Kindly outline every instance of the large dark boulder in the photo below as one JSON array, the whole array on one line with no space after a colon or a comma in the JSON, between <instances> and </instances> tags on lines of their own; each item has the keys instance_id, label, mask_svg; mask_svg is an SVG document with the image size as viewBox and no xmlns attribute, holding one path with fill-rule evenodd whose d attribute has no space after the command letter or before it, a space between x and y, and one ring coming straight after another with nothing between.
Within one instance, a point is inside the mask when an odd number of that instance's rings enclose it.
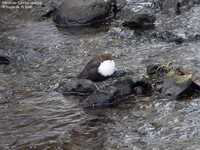
<instances>
[{"instance_id":1,"label":"large dark boulder","mask_svg":"<svg viewBox=\"0 0 200 150\"><path fill-rule=\"evenodd\" d=\"M93 24L100 22L104 20L109 16L111 8L111 0L65 0L57 10L54 15L53 20L56 24L56 25L61 27L74 26L90 25Z\"/></svg>"}]
</instances>

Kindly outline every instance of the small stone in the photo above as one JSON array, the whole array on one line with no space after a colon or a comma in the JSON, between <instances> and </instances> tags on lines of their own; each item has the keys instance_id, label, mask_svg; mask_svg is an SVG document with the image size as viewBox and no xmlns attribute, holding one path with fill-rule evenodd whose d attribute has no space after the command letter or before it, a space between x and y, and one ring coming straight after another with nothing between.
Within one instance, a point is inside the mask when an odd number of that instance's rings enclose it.
<instances>
[{"instance_id":1,"label":"small stone","mask_svg":"<svg viewBox=\"0 0 200 150\"><path fill-rule=\"evenodd\" d=\"M76 125L72 128L72 132L73 131L76 133L81 134L85 134L86 132L85 128L84 130L80 125Z\"/></svg>"},{"instance_id":2,"label":"small stone","mask_svg":"<svg viewBox=\"0 0 200 150\"><path fill-rule=\"evenodd\" d=\"M0 66L1 64L4 65L9 65L10 63L11 58L7 56L0 56Z\"/></svg>"},{"instance_id":3,"label":"small stone","mask_svg":"<svg viewBox=\"0 0 200 150\"><path fill-rule=\"evenodd\" d=\"M64 70L62 67L58 69L59 72L63 72Z\"/></svg>"},{"instance_id":4,"label":"small stone","mask_svg":"<svg viewBox=\"0 0 200 150\"><path fill-rule=\"evenodd\" d=\"M4 91L5 89L5 87L1 86L0 87L0 91Z\"/></svg>"}]
</instances>

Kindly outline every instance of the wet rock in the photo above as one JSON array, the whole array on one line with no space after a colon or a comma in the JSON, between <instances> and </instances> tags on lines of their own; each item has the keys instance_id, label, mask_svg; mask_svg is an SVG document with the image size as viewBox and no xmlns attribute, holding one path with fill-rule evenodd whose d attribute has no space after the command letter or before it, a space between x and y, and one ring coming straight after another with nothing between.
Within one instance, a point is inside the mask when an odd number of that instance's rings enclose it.
<instances>
[{"instance_id":1,"label":"wet rock","mask_svg":"<svg viewBox=\"0 0 200 150\"><path fill-rule=\"evenodd\" d=\"M153 81L152 82L151 84L154 91L153 92L158 94L159 96L159 98L163 99L172 100L180 98L190 86L192 82L192 72L189 71L180 67L175 70L172 66L172 62L170 61L166 63L159 66L159 64L153 64L148 66L147 69L147 78L148 78Z\"/></svg>"},{"instance_id":2,"label":"wet rock","mask_svg":"<svg viewBox=\"0 0 200 150\"><path fill-rule=\"evenodd\" d=\"M189 9L193 6L194 2L194 0L180 0L178 1L176 7L177 5L176 10L178 10L180 12L184 10L185 8ZM179 9L178 7L179 5Z\"/></svg>"},{"instance_id":3,"label":"wet rock","mask_svg":"<svg viewBox=\"0 0 200 150\"><path fill-rule=\"evenodd\" d=\"M11 58L7 56L0 56L0 65L9 65L11 62Z\"/></svg>"},{"instance_id":4,"label":"wet rock","mask_svg":"<svg viewBox=\"0 0 200 150\"><path fill-rule=\"evenodd\" d=\"M200 39L200 34L196 33L192 33L187 36L189 42L198 42Z\"/></svg>"},{"instance_id":5,"label":"wet rock","mask_svg":"<svg viewBox=\"0 0 200 150\"><path fill-rule=\"evenodd\" d=\"M162 11L167 13L167 11L171 11L174 12L175 10L178 11L176 10L179 4L178 0L157 0L157 4L158 2Z\"/></svg>"},{"instance_id":6,"label":"wet rock","mask_svg":"<svg viewBox=\"0 0 200 150\"><path fill-rule=\"evenodd\" d=\"M140 95L145 96L159 95L159 98L162 99L172 100L177 99L184 95L188 90L189 88L195 90L199 91L199 87L200 82L199 78L194 78L191 71L184 68L180 67L176 69L172 69L172 62L170 61L164 64L152 64L147 67L147 75L142 76L133 74L132 71L130 74L126 74L126 72L118 72L120 76L116 76L115 82L107 87L104 91L97 91L94 83L89 80L83 79L78 79L74 78L65 83L64 87L62 91L63 95L77 95L88 96L81 105L85 108L90 108L111 107L116 106L127 99L132 96Z\"/></svg>"},{"instance_id":7,"label":"wet rock","mask_svg":"<svg viewBox=\"0 0 200 150\"><path fill-rule=\"evenodd\" d=\"M49 8L43 13L39 19L49 18L49 17L53 16L53 15L57 9L58 7L57 3L53 2L52 2L49 4Z\"/></svg>"},{"instance_id":8,"label":"wet rock","mask_svg":"<svg viewBox=\"0 0 200 150\"><path fill-rule=\"evenodd\" d=\"M114 93L118 92L117 91L117 89L115 89L111 91L110 92L105 94L99 93L95 93L87 97L87 100L86 98L85 102L82 103L82 106L85 108L96 108L105 107L109 107L117 105L117 101L112 97L114 97Z\"/></svg>"},{"instance_id":9,"label":"wet rock","mask_svg":"<svg viewBox=\"0 0 200 150\"><path fill-rule=\"evenodd\" d=\"M108 89L105 93L93 93L92 95L88 96L84 103L81 105L85 108L91 108L108 107L112 107L117 105L128 98L129 97L130 97L133 92L133 85L132 78L130 77L124 77L124 78L117 80L113 85L109 87L109 91Z\"/></svg>"},{"instance_id":10,"label":"wet rock","mask_svg":"<svg viewBox=\"0 0 200 150\"><path fill-rule=\"evenodd\" d=\"M183 37L177 35L173 33L168 31L163 31L165 32L155 32L151 34L151 37L154 38L158 39L159 41L166 42L175 42L177 44L181 44L187 40Z\"/></svg>"},{"instance_id":11,"label":"wet rock","mask_svg":"<svg viewBox=\"0 0 200 150\"><path fill-rule=\"evenodd\" d=\"M82 102L82 106L85 108L94 108L111 107L115 106L124 101L132 95L127 96L123 95L119 89L112 87L111 91L110 91L107 93L95 93L87 97L87 98L83 104Z\"/></svg>"},{"instance_id":12,"label":"wet rock","mask_svg":"<svg viewBox=\"0 0 200 150\"><path fill-rule=\"evenodd\" d=\"M160 98L163 99L171 100L175 99L180 98L182 93L184 93L185 90L189 88L192 82L192 74L190 74L180 75L178 71L175 71L173 70L171 71L167 74L166 75L164 79L162 91L160 95Z\"/></svg>"},{"instance_id":13,"label":"wet rock","mask_svg":"<svg viewBox=\"0 0 200 150\"><path fill-rule=\"evenodd\" d=\"M65 84L62 88L62 94L65 95L88 95L92 93L96 90L96 88L93 82L89 80L85 79L79 79L73 78L75 79L71 79L65 83Z\"/></svg>"},{"instance_id":14,"label":"wet rock","mask_svg":"<svg viewBox=\"0 0 200 150\"><path fill-rule=\"evenodd\" d=\"M153 82L150 78L146 77L142 77L134 76L132 77L133 85L133 90L136 96L137 95L145 95L147 96L152 95L152 86Z\"/></svg>"},{"instance_id":15,"label":"wet rock","mask_svg":"<svg viewBox=\"0 0 200 150\"><path fill-rule=\"evenodd\" d=\"M197 34L193 37L197 40L200 40L200 34Z\"/></svg>"},{"instance_id":16,"label":"wet rock","mask_svg":"<svg viewBox=\"0 0 200 150\"><path fill-rule=\"evenodd\" d=\"M110 14L111 4L111 0L97 0L99 1L93 0L86 0L82 1L78 0L65 0L61 5L56 11L54 15L53 20L56 24L56 25L61 27L74 26L90 25L96 23L100 22L106 19Z\"/></svg>"},{"instance_id":17,"label":"wet rock","mask_svg":"<svg viewBox=\"0 0 200 150\"><path fill-rule=\"evenodd\" d=\"M155 95L159 95L158 97L162 99L173 100L181 98L184 96L192 96L199 95L200 88L199 83L200 83L200 79L198 76L194 76L193 72L191 70L181 66L176 69L173 69L172 62L170 61L166 63L161 65L157 64L152 64L147 67L147 73L143 78L149 80L149 84L152 88L152 93Z\"/></svg>"},{"instance_id":18,"label":"wet rock","mask_svg":"<svg viewBox=\"0 0 200 150\"><path fill-rule=\"evenodd\" d=\"M117 80L113 85L114 87L118 89L118 94L117 92L115 96L119 98L122 97L127 96L131 94L132 94L133 90L134 83L131 77L132 76L128 76L124 77L120 79Z\"/></svg>"},{"instance_id":19,"label":"wet rock","mask_svg":"<svg viewBox=\"0 0 200 150\"><path fill-rule=\"evenodd\" d=\"M191 72L193 71L185 67L181 66L177 68L177 72L178 70L179 74L184 75L191 74L192 75L192 79L191 88L195 90L200 91L200 77L196 75L193 74L195 73Z\"/></svg>"},{"instance_id":20,"label":"wet rock","mask_svg":"<svg viewBox=\"0 0 200 150\"><path fill-rule=\"evenodd\" d=\"M146 74L152 79L158 79L162 77L167 74L171 69L172 71L171 64L172 66L172 62L170 61L164 64L161 64L157 63L148 65L147 68Z\"/></svg>"},{"instance_id":21,"label":"wet rock","mask_svg":"<svg viewBox=\"0 0 200 150\"><path fill-rule=\"evenodd\" d=\"M200 77L193 77L192 80L192 88L194 88L196 90L200 91Z\"/></svg>"},{"instance_id":22,"label":"wet rock","mask_svg":"<svg viewBox=\"0 0 200 150\"><path fill-rule=\"evenodd\" d=\"M199 97L200 95L200 77L196 76L192 78L192 82L190 87L185 93L186 96L195 97Z\"/></svg>"},{"instance_id":23,"label":"wet rock","mask_svg":"<svg viewBox=\"0 0 200 150\"><path fill-rule=\"evenodd\" d=\"M136 13L132 13L128 15L125 19L125 21L121 24L125 27L129 27L131 29L139 28L144 27L153 27L154 25L155 20L156 22L156 18L154 14L153 13L145 12L134 12Z\"/></svg>"},{"instance_id":24,"label":"wet rock","mask_svg":"<svg viewBox=\"0 0 200 150\"><path fill-rule=\"evenodd\" d=\"M200 0L193 0L193 3L196 4L200 4Z\"/></svg>"},{"instance_id":25,"label":"wet rock","mask_svg":"<svg viewBox=\"0 0 200 150\"><path fill-rule=\"evenodd\" d=\"M158 67L162 65L160 64L151 64L147 66L147 73L146 71L147 75L149 75L150 76L156 74L157 73L157 69L160 68Z\"/></svg>"},{"instance_id":26,"label":"wet rock","mask_svg":"<svg viewBox=\"0 0 200 150\"><path fill-rule=\"evenodd\" d=\"M156 5L158 9L159 8L164 13L174 12L181 13L181 12L184 8L185 7L189 8L192 7L194 2L192 1L194 0L155 0L154 3L155 7Z\"/></svg>"},{"instance_id":27,"label":"wet rock","mask_svg":"<svg viewBox=\"0 0 200 150\"><path fill-rule=\"evenodd\" d=\"M193 74L192 70L189 69L185 67L181 66L180 66L175 70L177 70L179 74L184 75L189 74Z\"/></svg>"},{"instance_id":28,"label":"wet rock","mask_svg":"<svg viewBox=\"0 0 200 150\"><path fill-rule=\"evenodd\" d=\"M86 99L81 105L85 108L91 108L108 107L112 107L117 105L123 101L137 93L136 91L136 87L141 89L140 95L141 94L145 94L150 91L151 91L151 84L147 81L149 80L142 80L141 81L137 74L135 77L131 71L126 72L121 70L120 70L116 72L116 77L115 75L116 80L113 84L108 86L104 91L100 91L96 90L96 88L93 82L89 80L85 79L77 79L75 78L71 79L67 82L65 84L62 89L62 94L65 95L80 95L84 96L89 95Z\"/></svg>"},{"instance_id":29,"label":"wet rock","mask_svg":"<svg viewBox=\"0 0 200 150\"><path fill-rule=\"evenodd\" d=\"M128 74L129 74L129 72L124 70L117 70L112 74L111 78L117 78L122 77Z\"/></svg>"},{"instance_id":30,"label":"wet rock","mask_svg":"<svg viewBox=\"0 0 200 150\"><path fill-rule=\"evenodd\" d=\"M149 95L149 93L152 93L151 81L146 79L140 79L135 76L131 75L127 75L127 76L120 78L111 86L108 88L110 89L103 93L93 93L93 94L88 96L86 100L82 103L82 106L85 108L91 108L108 107L112 107L117 105L124 101L130 97L135 95L136 94L145 95ZM136 90L140 89L139 92Z\"/></svg>"},{"instance_id":31,"label":"wet rock","mask_svg":"<svg viewBox=\"0 0 200 150\"><path fill-rule=\"evenodd\" d=\"M134 3L129 2L131 3L126 4L117 15L117 18L124 21L120 24L122 24L122 26L127 27L131 29L139 28L144 27L153 27L154 25L155 20L156 22L156 17L154 13L153 13L151 9L143 5L142 4L138 6L139 3Z\"/></svg>"}]
</instances>

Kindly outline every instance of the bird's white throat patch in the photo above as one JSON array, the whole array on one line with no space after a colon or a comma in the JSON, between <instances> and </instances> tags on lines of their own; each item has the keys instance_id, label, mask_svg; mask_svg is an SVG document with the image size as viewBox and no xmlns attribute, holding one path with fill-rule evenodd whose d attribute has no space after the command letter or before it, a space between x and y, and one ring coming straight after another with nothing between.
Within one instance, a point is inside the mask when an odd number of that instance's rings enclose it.
<instances>
[{"instance_id":1,"label":"bird's white throat patch","mask_svg":"<svg viewBox=\"0 0 200 150\"><path fill-rule=\"evenodd\" d=\"M99 73L104 76L109 76L113 74L115 70L115 62L112 60L105 60L107 61L103 61L100 65L98 69L98 73Z\"/></svg>"}]
</instances>

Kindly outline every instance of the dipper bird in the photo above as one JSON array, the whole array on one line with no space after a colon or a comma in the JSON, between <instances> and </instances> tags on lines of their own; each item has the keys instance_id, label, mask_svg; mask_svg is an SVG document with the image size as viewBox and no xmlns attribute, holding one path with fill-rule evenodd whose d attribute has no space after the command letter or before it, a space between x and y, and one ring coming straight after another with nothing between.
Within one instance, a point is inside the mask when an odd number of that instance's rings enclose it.
<instances>
[{"instance_id":1,"label":"dipper bird","mask_svg":"<svg viewBox=\"0 0 200 150\"><path fill-rule=\"evenodd\" d=\"M106 80L114 73L115 69L115 63L113 59L112 58L111 54L107 53L103 54L102 54L95 57L91 60L88 63L84 69L77 77L80 79L88 79L94 82L101 82Z\"/></svg>"}]
</instances>

